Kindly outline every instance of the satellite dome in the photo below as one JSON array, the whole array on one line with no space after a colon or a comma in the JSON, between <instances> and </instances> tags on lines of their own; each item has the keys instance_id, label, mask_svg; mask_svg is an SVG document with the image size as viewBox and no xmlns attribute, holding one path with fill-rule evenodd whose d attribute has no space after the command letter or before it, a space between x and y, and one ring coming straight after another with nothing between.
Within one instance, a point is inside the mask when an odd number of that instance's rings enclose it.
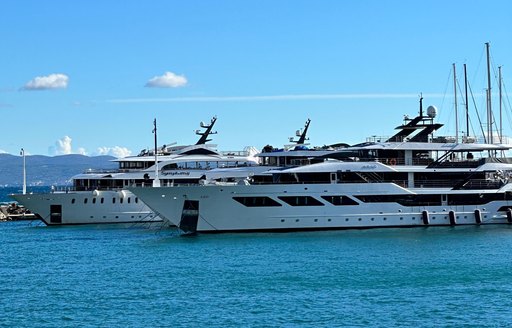
<instances>
[{"instance_id":1,"label":"satellite dome","mask_svg":"<svg viewBox=\"0 0 512 328\"><path fill-rule=\"evenodd\" d=\"M427 109L427 115L431 118L435 118L437 114L437 109L436 107L431 105Z\"/></svg>"}]
</instances>

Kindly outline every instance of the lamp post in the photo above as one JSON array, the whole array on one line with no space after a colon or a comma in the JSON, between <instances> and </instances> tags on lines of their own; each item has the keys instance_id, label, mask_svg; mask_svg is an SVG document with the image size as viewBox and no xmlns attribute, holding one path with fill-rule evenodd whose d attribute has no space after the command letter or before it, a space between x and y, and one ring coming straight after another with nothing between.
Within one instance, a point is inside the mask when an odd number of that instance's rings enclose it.
<instances>
[{"instance_id":1,"label":"lamp post","mask_svg":"<svg viewBox=\"0 0 512 328\"><path fill-rule=\"evenodd\" d=\"M20 156L21 155L23 159L23 194L26 194L26 165L25 156L25 152L23 148L21 148Z\"/></svg>"}]
</instances>

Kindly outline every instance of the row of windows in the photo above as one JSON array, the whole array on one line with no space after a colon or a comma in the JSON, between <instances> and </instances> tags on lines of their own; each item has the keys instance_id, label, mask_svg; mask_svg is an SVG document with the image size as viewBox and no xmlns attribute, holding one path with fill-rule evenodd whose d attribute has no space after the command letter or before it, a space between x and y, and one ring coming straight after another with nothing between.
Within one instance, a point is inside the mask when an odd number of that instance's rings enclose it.
<instances>
[{"instance_id":1,"label":"row of windows","mask_svg":"<svg viewBox=\"0 0 512 328\"><path fill-rule=\"evenodd\" d=\"M449 205L483 205L492 201L505 200L512 200L512 193L487 193L485 194L454 194L450 195L442 194L420 195L361 195L356 197L363 202L368 203L394 202L404 206L440 206L444 200Z\"/></svg>"},{"instance_id":2,"label":"row of windows","mask_svg":"<svg viewBox=\"0 0 512 328\"><path fill-rule=\"evenodd\" d=\"M112 204L115 204L118 198L120 204L123 204L124 200L124 198L119 198L113 197L112 200ZM102 204L106 201L105 200L104 197L100 197L102 198L99 198L99 203ZM91 204L96 204L98 198L94 197L91 202L93 203ZM88 198L84 198L83 204L88 204L89 200ZM71 201L72 205L76 203L76 199L74 197ZM131 197L128 197L127 199L127 203L130 204L131 202ZM135 203L138 203L138 197L135 197L134 200Z\"/></svg>"},{"instance_id":3,"label":"row of windows","mask_svg":"<svg viewBox=\"0 0 512 328\"><path fill-rule=\"evenodd\" d=\"M245 161L191 161L187 162L181 162L168 164L162 167L162 171L168 170L185 169L206 169L223 168L234 167L247 166L251 166L253 163Z\"/></svg>"},{"instance_id":4,"label":"row of windows","mask_svg":"<svg viewBox=\"0 0 512 328\"><path fill-rule=\"evenodd\" d=\"M448 205L483 205L492 201L503 200L512 200L512 193L492 193L488 194L459 194L449 195L443 194L421 195L360 195L355 197L365 203L397 203L403 206L440 206L442 201L446 201ZM257 196L259 197L233 197L234 200L248 207L274 207L282 205L275 200L269 197ZM309 196L277 196L280 200L291 206L324 206L324 203L313 197ZM347 196L337 195L332 195L328 196L320 196L326 201L336 206L359 205L355 200Z\"/></svg>"},{"instance_id":5,"label":"row of windows","mask_svg":"<svg viewBox=\"0 0 512 328\"><path fill-rule=\"evenodd\" d=\"M245 206L250 207L278 207L282 205L270 197L259 196L257 197L233 197L234 200L240 203ZM324 204L317 199L313 197L309 196L279 196L278 198L284 202L291 206L324 206ZM346 196L322 196L323 199L327 201L336 206L351 205L359 205L356 201Z\"/></svg>"}]
</instances>

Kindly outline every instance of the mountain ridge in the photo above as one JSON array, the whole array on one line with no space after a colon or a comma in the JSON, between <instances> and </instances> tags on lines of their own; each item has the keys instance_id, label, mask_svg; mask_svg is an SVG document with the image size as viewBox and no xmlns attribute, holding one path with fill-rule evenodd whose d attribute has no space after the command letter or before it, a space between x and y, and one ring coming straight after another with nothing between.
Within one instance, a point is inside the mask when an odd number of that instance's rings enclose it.
<instances>
[{"instance_id":1,"label":"mountain ridge","mask_svg":"<svg viewBox=\"0 0 512 328\"><path fill-rule=\"evenodd\" d=\"M105 155L97 156L90 156L75 154L50 156L40 155L25 155L27 186L70 185L72 176L83 172L88 169L114 169L118 167L117 163L111 161L117 158ZM23 157L4 153L0 155L0 187L22 186L23 182Z\"/></svg>"}]
</instances>

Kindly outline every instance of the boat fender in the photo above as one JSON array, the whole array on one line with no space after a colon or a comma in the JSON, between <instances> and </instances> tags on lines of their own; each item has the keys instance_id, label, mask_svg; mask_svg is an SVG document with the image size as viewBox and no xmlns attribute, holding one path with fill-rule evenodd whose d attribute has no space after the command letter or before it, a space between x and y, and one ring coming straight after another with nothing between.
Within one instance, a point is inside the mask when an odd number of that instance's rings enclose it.
<instances>
[{"instance_id":1,"label":"boat fender","mask_svg":"<svg viewBox=\"0 0 512 328\"><path fill-rule=\"evenodd\" d=\"M510 209L507 209L507 221L508 223L512 223L512 209L508 208Z\"/></svg>"},{"instance_id":2,"label":"boat fender","mask_svg":"<svg viewBox=\"0 0 512 328\"><path fill-rule=\"evenodd\" d=\"M454 211L450 211L449 214L450 224L451 226L455 226L457 224L456 220L455 213Z\"/></svg>"},{"instance_id":3,"label":"boat fender","mask_svg":"<svg viewBox=\"0 0 512 328\"><path fill-rule=\"evenodd\" d=\"M423 212L422 210L422 220L424 225L429 225L430 221L429 220L429 215L428 211L424 210Z\"/></svg>"},{"instance_id":4,"label":"boat fender","mask_svg":"<svg viewBox=\"0 0 512 328\"><path fill-rule=\"evenodd\" d=\"M476 209L474 212L475 216L475 220L476 224L481 224L482 222L481 217L481 213L479 209Z\"/></svg>"}]
</instances>

